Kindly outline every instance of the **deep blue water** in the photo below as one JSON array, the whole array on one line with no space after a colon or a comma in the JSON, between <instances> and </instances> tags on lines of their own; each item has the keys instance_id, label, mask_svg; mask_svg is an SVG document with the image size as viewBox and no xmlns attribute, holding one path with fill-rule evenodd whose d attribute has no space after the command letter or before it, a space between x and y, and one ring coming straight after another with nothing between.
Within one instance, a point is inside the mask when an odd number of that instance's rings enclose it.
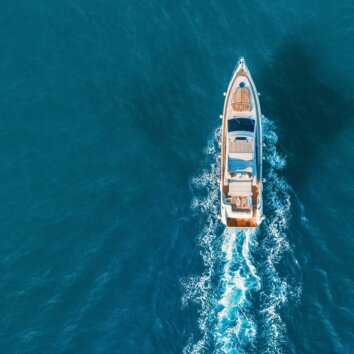
<instances>
[{"instance_id":1,"label":"deep blue water","mask_svg":"<svg viewBox=\"0 0 354 354\"><path fill-rule=\"evenodd\" d=\"M354 229L354 149L353 144L354 122L354 6L352 1L196 1L43 1L2 1L0 5L0 198L0 353L354 353ZM238 58L244 55L259 91L265 126L265 210L267 219L256 233L226 231L216 218L218 207L218 131L223 95Z\"/></svg>"}]
</instances>

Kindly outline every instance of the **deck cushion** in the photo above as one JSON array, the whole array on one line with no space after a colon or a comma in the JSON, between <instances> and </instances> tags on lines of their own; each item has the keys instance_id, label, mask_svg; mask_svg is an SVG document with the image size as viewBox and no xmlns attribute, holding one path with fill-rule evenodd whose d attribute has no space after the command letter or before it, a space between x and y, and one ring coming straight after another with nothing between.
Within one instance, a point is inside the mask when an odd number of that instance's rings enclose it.
<instances>
[{"instance_id":1,"label":"deck cushion","mask_svg":"<svg viewBox=\"0 0 354 354\"><path fill-rule=\"evenodd\" d=\"M229 195L232 196L237 196L241 197L246 196L251 196L252 194L252 182L250 181L236 181L238 182L233 182L229 184Z\"/></svg>"}]
</instances>

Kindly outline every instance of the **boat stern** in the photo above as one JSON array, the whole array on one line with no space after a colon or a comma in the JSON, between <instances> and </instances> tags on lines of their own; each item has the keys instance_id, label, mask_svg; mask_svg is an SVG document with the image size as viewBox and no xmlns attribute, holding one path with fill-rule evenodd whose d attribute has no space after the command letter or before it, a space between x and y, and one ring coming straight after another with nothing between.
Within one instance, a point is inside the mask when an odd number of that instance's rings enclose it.
<instances>
[{"instance_id":1,"label":"boat stern","mask_svg":"<svg viewBox=\"0 0 354 354\"><path fill-rule=\"evenodd\" d=\"M233 206L225 203L221 202L221 209L220 218L223 224L230 228L255 228L260 225L264 218L263 216L262 203L257 204L259 209L255 210L257 206L256 206L250 210L234 211Z\"/></svg>"}]
</instances>

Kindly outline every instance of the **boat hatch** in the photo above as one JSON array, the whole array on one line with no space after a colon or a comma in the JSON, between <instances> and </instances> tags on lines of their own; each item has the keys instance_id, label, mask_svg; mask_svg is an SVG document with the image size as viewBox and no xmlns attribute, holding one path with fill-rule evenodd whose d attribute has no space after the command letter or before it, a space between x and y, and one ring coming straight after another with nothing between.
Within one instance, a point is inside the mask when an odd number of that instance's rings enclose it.
<instances>
[{"instance_id":1,"label":"boat hatch","mask_svg":"<svg viewBox=\"0 0 354 354\"><path fill-rule=\"evenodd\" d=\"M234 118L228 120L228 132L241 131L254 132L254 128L255 124L254 125L254 120L249 118Z\"/></svg>"}]
</instances>

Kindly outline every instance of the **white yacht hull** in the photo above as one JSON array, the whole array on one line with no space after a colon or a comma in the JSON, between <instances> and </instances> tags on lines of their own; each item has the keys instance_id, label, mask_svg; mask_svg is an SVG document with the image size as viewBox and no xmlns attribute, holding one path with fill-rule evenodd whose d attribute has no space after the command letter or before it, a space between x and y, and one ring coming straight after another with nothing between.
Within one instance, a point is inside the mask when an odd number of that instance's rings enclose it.
<instances>
[{"instance_id":1,"label":"white yacht hull","mask_svg":"<svg viewBox=\"0 0 354 354\"><path fill-rule=\"evenodd\" d=\"M260 105L257 91L249 71L243 58L240 58L226 92L222 121L221 177L220 181L221 203L221 220L227 227L246 228L256 228L263 219L263 204L262 193L263 189L262 178L262 126Z\"/></svg>"}]
</instances>

